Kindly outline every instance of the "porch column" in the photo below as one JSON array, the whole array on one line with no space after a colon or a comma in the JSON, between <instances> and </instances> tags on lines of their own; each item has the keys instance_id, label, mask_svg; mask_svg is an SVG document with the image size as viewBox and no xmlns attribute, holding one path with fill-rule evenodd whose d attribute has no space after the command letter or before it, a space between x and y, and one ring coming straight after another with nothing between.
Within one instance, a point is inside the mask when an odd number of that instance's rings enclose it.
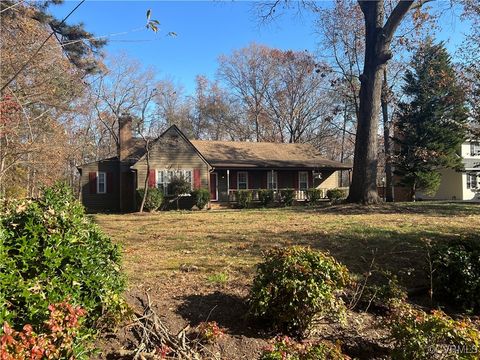
<instances>
[{"instance_id":1,"label":"porch column","mask_svg":"<svg viewBox=\"0 0 480 360\"><path fill-rule=\"evenodd\" d=\"M226 170L227 182L227 202L230 202L230 173L229 169Z\"/></svg>"}]
</instances>

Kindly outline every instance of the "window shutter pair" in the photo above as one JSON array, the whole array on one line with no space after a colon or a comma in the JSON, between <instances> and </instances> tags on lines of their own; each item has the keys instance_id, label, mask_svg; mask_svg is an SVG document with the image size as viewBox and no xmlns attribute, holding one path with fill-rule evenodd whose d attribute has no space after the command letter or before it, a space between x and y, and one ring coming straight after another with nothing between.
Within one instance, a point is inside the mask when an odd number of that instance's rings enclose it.
<instances>
[{"instance_id":1,"label":"window shutter pair","mask_svg":"<svg viewBox=\"0 0 480 360\"><path fill-rule=\"evenodd\" d=\"M92 194L96 194L97 192L97 172L89 172L89 183L90 193ZM107 172L106 175L106 187L107 193L113 193L113 173L111 172Z\"/></svg>"}]
</instances>

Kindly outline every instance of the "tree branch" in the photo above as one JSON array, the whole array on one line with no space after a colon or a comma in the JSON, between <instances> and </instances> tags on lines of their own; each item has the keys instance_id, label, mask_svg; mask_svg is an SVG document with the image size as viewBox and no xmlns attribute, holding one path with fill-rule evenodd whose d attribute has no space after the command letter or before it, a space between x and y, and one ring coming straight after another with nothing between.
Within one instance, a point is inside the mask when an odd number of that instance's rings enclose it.
<instances>
[{"instance_id":1,"label":"tree branch","mask_svg":"<svg viewBox=\"0 0 480 360\"><path fill-rule=\"evenodd\" d=\"M18 76L30 63L45 45L52 36L55 35L55 31L53 29L50 34L42 43L36 50L28 59L11 78L1 87L0 92L2 94L6 87L10 85ZM75 12L77 8L85 2L85 0L82 0L73 10L72 9L68 15L63 18L59 25L60 26Z\"/></svg>"},{"instance_id":2,"label":"tree branch","mask_svg":"<svg viewBox=\"0 0 480 360\"><path fill-rule=\"evenodd\" d=\"M415 0L400 0L393 10L388 18L386 23L383 28L384 40L387 44L391 42L394 33L404 17L409 10L417 9L422 7L425 3L433 1L431 0L418 0L415 4Z\"/></svg>"},{"instance_id":3,"label":"tree branch","mask_svg":"<svg viewBox=\"0 0 480 360\"><path fill-rule=\"evenodd\" d=\"M385 43L389 44L391 40L395 31L408 11L409 11L413 4L415 0L400 0L391 13L386 22L383 28L384 39ZM420 2L424 2L426 0L420 0Z\"/></svg>"}]
</instances>

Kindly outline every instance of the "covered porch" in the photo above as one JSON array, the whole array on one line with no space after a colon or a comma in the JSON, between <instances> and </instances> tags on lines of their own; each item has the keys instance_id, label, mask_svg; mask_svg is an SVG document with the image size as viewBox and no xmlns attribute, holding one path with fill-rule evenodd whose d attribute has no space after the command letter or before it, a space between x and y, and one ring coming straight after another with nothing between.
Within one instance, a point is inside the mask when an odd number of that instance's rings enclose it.
<instances>
[{"instance_id":1,"label":"covered porch","mask_svg":"<svg viewBox=\"0 0 480 360\"><path fill-rule=\"evenodd\" d=\"M210 174L210 188L211 202L230 203L236 202L236 193L240 190L248 190L252 191L253 199L255 201L259 200L258 195L260 189L270 189L274 191L274 196L278 197L282 189L293 189L295 192L295 201L306 201L306 190L312 188L317 188L325 192L324 197L327 189L334 188L339 186L337 169L319 169L305 168L283 169L279 168L265 169L239 168L234 169L228 168L214 168Z\"/></svg>"}]
</instances>

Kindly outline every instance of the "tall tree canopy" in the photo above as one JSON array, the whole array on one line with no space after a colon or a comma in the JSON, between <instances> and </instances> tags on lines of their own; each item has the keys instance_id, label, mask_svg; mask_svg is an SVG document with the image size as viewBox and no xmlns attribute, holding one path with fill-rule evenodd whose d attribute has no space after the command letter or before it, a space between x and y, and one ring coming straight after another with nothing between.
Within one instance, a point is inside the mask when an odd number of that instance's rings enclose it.
<instances>
[{"instance_id":1,"label":"tall tree canopy","mask_svg":"<svg viewBox=\"0 0 480 360\"><path fill-rule=\"evenodd\" d=\"M67 41L80 40L80 35L91 37L80 25L71 28L64 24L57 34L59 38L49 37L52 31L49 22L60 24L61 22L46 14L45 9L40 3L2 1L0 5L1 15L0 29L2 36L0 47L2 66L0 74L0 84L4 89L0 97L0 195L34 196L42 186L50 184L56 180L70 178L70 174L76 172L74 160L79 149L77 141L79 128L76 119L83 110L80 104L86 90L85 78L100 61L93 53L79 52L79 44L91 44L89 39L75 42L77 51L67 45Z\"/></svg>"},{"instance_id":2,"label":"tall tree canopy","mask_svg":"<svg viewBox=\"0 0 480 360\"><path fill-rule=\"evenodd\" d=\"M396 158L396 172L400 177L403 184L410 187L413 199L417 190L422 190L428 194L435 193L440 183L440 169L451 168L458 169L462 167L461 159L457 154L458 148L465 139L466 135L468 113L465 104L465 94L459 83L449 55L443 44L434 44L431 40L427 40L420 48L413 58L410 70L405 74L405 85L403 89L409 100L400 104L400 114L397 125L398 131L397 135L398 151Z\"/></svg>"},{"instance_id":3,"label":"tall tree canopy","mask_svg":"<svg viewBox=\"0 0 480 360\"><path fill-rule=\"evenodd\" d=\"M53 5L63 4L65 0L58 0L36 1L25 3L18 0L3 0L0 5L0 9L5 13L1 16L20 17L26 16L44 26L53 33L58 45L69 60L73 64L78 68L88 74L98 72L101 68L101 63L98 56L101 50L106 45L106 39L96 37L85 29L83 23L75 24L70 24L62 19L59 19L49 13L48 8Z\"/></svg>"}]
</instances>

